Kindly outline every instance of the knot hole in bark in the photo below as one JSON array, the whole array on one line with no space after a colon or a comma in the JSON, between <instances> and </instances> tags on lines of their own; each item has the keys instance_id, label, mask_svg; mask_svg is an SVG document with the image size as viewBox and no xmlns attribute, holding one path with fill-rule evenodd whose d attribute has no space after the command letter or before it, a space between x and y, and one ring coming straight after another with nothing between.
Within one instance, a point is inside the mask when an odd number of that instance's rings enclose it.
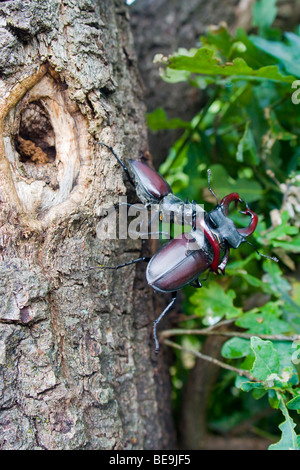
<instances>
[{"instance_id":1,"label":"knot hole in bark","mask_svg":"<svg viewBox=\"0 0 300 470\"><path fill-rule=\"evenodd\" d=\"M36 218L43 218L52 208L72 199L76 198L76 204L84 188L82 178L85 179L90 160L88 144L88 134L87 121L80 111L75 103L70 100L67 85L61 81L57 75L46 73L36 84L27 91L6 116L4 143L7 157L10 164L13 182L20 201L24 209Z\"/></svg>"},{"instance_id":2,"label":"knot hole in bark","mask_svg":"<svg viewBox=\"0 0 300 470\"><path fill-rule=\"evenodd\" d=\"M15 142L20 158L23 163L30 162L45 164L54 162L56 157L55 139L55 135L50 118L45 108L41 99L40 101L29 103L27 107L20 113L20 124L19 133Z\"/></svg>"}]
</instances>

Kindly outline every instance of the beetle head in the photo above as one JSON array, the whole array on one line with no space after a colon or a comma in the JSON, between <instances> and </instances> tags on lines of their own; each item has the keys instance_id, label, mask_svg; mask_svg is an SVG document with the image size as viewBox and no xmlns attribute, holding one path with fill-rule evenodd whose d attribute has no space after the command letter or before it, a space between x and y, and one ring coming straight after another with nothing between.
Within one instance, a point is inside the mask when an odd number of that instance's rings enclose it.
<instances>
[{"instance_id":1,"label":"beetle head","mask_svg":"<svg viewBox=\"0 0 300 470\"><path fill-rule=\"evenodd\" d=\"M238 248L242 242L246 241L245 237L251 235L254 231L257 225L258 217L254 212L250 210L246 203L246 211L240 211L242 214L249 215L251 219L249 226L245 228L236 228L233 221L228 216L229 203L234 202L237 209L238 203L242 203L243 201L237 193L231 193L223 198L216 208L209 212L207 218L207 223L214 234L219 241L220 245L226 245L232 248Z\"/></svg>"},{"instance_id":2,"label":"beetle head","mask_svg":"<svg viewBox=\"0 0 300 470\"><path fill-rule=\"evenodd\" d=\"M239 233L235 226L233 221L225 215L221 205L220 205L208 213L206 222L212 232L217 239L219 243L222 247L228 246L235 249L239 247L241 243L245 241L245 237Z\"/></svg>"}]
</instances>

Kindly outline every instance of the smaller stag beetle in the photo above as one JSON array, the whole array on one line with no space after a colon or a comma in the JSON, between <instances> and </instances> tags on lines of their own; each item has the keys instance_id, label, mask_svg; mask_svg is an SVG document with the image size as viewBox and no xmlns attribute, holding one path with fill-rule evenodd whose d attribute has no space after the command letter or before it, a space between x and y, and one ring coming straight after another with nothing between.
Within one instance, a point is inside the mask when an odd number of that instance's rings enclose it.
<instances>
[{"instance_id":1,"label":"smaller stag beetle","mask_svg":"<svg viewBox=\"0 0 300 470\"><path fill-rule=\"evenodd\" d=\"M185 224L191 225L191 232L185 233L172 239L164 245L150 258L144 256L120 265L111 267L96 266L87 269L118 269L142 261L148 262L146 277L148 284L157 291L172 294L172 300L152 325L155 344L155 352L158 353L159 345L157 334L157 325L174 304L178 291L188 285L198 288L202 287L198 277L207 270L214 271L217 275L225 273L225 268L229 258L230 248L236 249L244 242L251 244L246 238L252 234L256 228L258 220L257 216L240 197L237 193L232 193L226 196L219 202L210 185L210 170L208 170L208 188L217 200L217 206L209 212L204 211L194 200L191 204L175 196L171 188L164 178L142 161L134 160L129 161L130 171L110 146L99 141L99 144L109 149L122 167L142 203L147 207L153 204L157 204L159 208L160 220L163 220L165 214L171 215L174 222L182 223L182 214L186 211ZM228 217L229 207L232 201L237 209L239 203L244 203L246 209L240 213L250 217L250 222L247 228L237 228L232 220ZM267 256L260 253L256 250L260 255L278 262L277 258Z\"/></svg>"}]
</instances>

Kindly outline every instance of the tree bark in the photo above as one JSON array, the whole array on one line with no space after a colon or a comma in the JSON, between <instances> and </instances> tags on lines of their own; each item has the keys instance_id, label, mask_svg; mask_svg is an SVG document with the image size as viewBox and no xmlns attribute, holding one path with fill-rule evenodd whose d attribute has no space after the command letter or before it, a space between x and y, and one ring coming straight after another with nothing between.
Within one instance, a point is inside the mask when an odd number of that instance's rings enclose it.
<instances>
[{"instance_id":1,"label":"tree bark","mask_svg":"<svg viewBox=\"0 0 300 470\"><path fill-rule=\"evenodd\" d=\"M1 191L0 268L1 301L0 316L0 449L165 449L175 446L169 400L169 381L163 357L153 358L152 322L156 315L153 298L144 280L144 267L130 266L124 271L86 270L97 261L109 266L140 256L141 242L134 240L100 239L101 223L105 223L103 208L118 201L118 197L127 193L122 170L110 153L95 142L101 141L113 146L123 159L138 157L140 152L148 149L141 81L137 69L125 0L66 0L14 0L0 3L1 28L0 76L0 187Z\"/></svg>"}]
</instances>

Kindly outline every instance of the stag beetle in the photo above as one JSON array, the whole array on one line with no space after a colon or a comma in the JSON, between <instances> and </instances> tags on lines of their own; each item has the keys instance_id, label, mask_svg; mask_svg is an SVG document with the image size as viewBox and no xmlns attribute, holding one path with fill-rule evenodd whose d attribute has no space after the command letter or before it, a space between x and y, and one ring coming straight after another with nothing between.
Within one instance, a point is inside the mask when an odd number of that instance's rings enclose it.
<instances>
[{"instance_id":1,"label":"stag beetle","mask_svg":"<svg viewBox=\"0 0 300 470\"><path fill-rule=\"evenodd\" d=\"M232 193L226 196L219 202L210 185L210 170L208 170L208 188L217 200L217 206L209 212L204 211L194 200L191 204L175 196L170 186L161 175L140 160L129 160L130 171L110 146L101 142L97 143L109 149L122 167L140 200L146 207L158 203L161 219L164 214L172 212L173 221L178 221L187 207L188 217L184 219L191 225L191 232L185 233L174 238L164 245L150 258L144 256L120 265L111 267L97 266L87 269L118 269L142 261L148 262L146 273L146 278L149 285L157 291L172 294L172 300L156 320L153 325L153 333L155 344L155 352L158 353L159 345L157 334L157 326L163 317L172 307L176 299L177 291L188 285L198 288L202 287L199 276L208 269L218 274L225 274L225 268L228 261L230 248L237 249L241 243L248 242L246 238L252 234L256 228L258 220L257 216L240 197L238 193ZM247 228L236 228L235 224L228 216L229 207L232 201L237 209L239 203L245 203L245 210L239 212L250 217L250 222ZM260 255L278 262L277 258L264 256L256 250Z\"/></svg>"}]
</instances>

